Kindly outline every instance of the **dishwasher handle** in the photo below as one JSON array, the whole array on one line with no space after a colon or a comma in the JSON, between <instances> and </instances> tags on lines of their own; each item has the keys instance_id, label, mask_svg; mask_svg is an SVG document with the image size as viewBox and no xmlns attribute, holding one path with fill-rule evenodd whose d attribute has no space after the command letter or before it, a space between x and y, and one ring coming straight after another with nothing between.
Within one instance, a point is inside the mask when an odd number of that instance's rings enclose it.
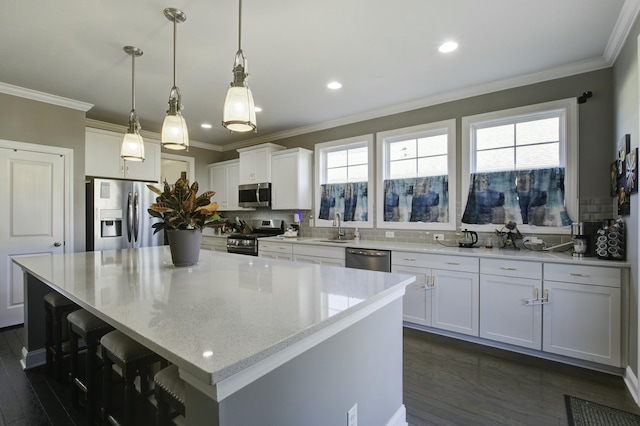
<instances>
[{"instance_id":1,"label":"dishwasher handle","mask_svg":"<svg viewBox=\"0 0 640 426\"><path fill-rule=\"evenodd\" d=\"M385 251L366 250L352 249L348 249L348 253L358 255L372 257L385 257L389 255L389 253Z\"/></svg>"}]
</instances>

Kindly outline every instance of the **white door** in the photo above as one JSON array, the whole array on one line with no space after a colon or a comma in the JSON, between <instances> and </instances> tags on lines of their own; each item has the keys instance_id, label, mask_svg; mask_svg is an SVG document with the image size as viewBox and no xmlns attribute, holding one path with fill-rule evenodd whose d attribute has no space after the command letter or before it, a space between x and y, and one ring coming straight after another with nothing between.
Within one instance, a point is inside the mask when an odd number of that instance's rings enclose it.
<instances>
[{"instance_id":1,"label":"white door","mask_svg":"<svg viewBox=\"0 0 640 426\"><path fill-rule=\"evenodd\" d=\"M21 270L12 263L11 256L56 253L64 253L64 183L64 157L56 154L0 148L0 169L2 173L0 180L0 328L24 322L23 308L24 296L23 275Z\"/></svg>"},{"instance_id":2,"label":"white door","mask_svg":"<svg viewBox=\"0 0 640 426\"><path fill-rule=\"evenodd\" d=\"M479 333L479 276L475 273L440 270L433 269L432 274L435 286L432 292L432 310L431 323L433 327L478 337Z\"/></svg>"},{"instance_id":3,"label":"white door","mask_svg":"<svg viewBox=\"0 0 640 426\"><path fill-rule=\"evenodd\" d=\"M413 275L416 277L416 281L406 287L403 299L403 320L408 322L427 326L431 326L431 288L428 284L431 280L431 270L426 268L398 265L392 265L392 272L402 274Z\"/></svg>"}]
</instances>

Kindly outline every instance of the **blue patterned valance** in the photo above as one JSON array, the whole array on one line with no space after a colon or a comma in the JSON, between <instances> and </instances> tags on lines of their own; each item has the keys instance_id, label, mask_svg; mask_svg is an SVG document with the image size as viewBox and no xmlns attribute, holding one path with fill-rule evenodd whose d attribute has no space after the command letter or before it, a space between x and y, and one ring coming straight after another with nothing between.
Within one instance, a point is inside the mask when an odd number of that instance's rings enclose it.
<instances>
[{"instance_id":1,"label":"blue patterned valance","mask_svg":"<svg viewBox=\"0 0 640 426\"><path fill-rule=\"evenodd\" d=\"M342 222L361 221L367 221L368 217L368 182L356 182L354 183L326 184L321 185L321 193L319 219L333 220L336 214L340 214Z\"/></svg>"},{"instance_id":2,"label":"blue patterned valance","mask_svg":"<svg viewBox=\"0 0 640 426\"><path fill-rule=\"evenodd\" d=\"M565 168L548 168L543 169L508 171L472 174L467 202L462 219L462 223L473 224L503 224L510 220L520 224L526 224L540 226L567 226L572 223L565 209L564 188Z\"/></svg>"},{"instance_id":3,"label":"blue patterned valance","mask_svg":"<svg viewBox=\"0 0 640 426\"><path fill-rule=\"evenodd\" d=\"M423 177L400 179L390 179L384 181L384 222L421 222L425 223L448 222L449 201L448 186L448 175Z\"/></svg>"}]
</instances>

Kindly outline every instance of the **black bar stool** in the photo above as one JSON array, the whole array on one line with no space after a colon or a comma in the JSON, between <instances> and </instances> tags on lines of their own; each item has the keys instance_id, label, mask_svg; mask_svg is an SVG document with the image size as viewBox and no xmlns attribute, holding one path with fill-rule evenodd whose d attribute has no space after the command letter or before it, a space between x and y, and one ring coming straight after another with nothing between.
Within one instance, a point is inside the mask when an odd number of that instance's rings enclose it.
<instances>
[{"instance_id":1,"label":"black bar stool","mask_svg":"<svg viewBox=\"0 0 640 426\"><path fill-rule=\"evenodd\" d=\"M100 340L102 347L103 369L102 385L103 389L103 413L105 422L118 425L131 426L136 424L136 390L134 382L136 377L140 376L140 384L141 396L145 397L151 394L148 380L153 364L160 362L166 367L167 363L163 358L118 330L114 330L104 335ZM124 384L124 414L121 422L115 418L112 391L112 373L114 364L120 368Z\"/></svg>"},{"instance_id":2,"label":"black bar stool","mask_svg":"<svg viewBox=\"0 0 640 426\"><path fill-rule=\"evenodd\" d=\"M94 424L96 417L96 407L97 381L101 364L98 355L98 347L102 336L113 330L113 327L84 309L79 309L67 315L67 321L69 325L70 349L70 371L69 375L72 388L72 400L74 405L79 405L79 390L83 391L85 412L88 424ZM79 339L83 339L86 344L85 370L83 378L79 371L79 350L78 345Z\"/></svg>"},{"instance_id":3,"label":"black bar stool","mask_svg":"<svg viewBox=\"0 0 640 426\"><path fill-rule=\"evenodd\" d=\"M64 358L63 344L68 341L67 328L65 325L67 315L76 310L80 309L80 307L65 297L54 291L48 293L44 296L45 318L45 335L46 365L49 372L53 371L55 378L62 383L64 376L63 362Z\"/></svg>"},{"instance_id":4,"label":"black bar stool","mask_svg":"<svg viewBox=\"0 0 640 426\"><path fill-rule=\"evenodd\" d=\"M157 406L156 425L161 426L167 426L172 424L171 420L178 416L185 417L185 383L179 376L178 367L174 365L170 365L155 374L154 379L155 386L154 389Z\"/></svg>"}]
</instances>

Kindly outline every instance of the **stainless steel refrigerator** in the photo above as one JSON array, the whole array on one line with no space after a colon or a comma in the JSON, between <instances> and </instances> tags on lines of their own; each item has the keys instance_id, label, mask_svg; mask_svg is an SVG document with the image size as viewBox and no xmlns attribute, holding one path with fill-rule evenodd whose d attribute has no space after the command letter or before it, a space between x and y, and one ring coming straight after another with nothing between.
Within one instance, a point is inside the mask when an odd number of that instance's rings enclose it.
<instances>
[{"instance_id":1,"label":"stainless steel refrigerator","mask_svg":"<svg viewBox=\"0 0 640 426\"><path fill-rule=\"evenodd\" d=\"M143 182L110 179L88 178L86 182L86 251L92 251L164 245L164 232L160 231L154 235L151 225L159 220L150 216L147 211L149 205L155 202L156 195L146 187L147 183Z\"/></svg>"}]
</instances>

